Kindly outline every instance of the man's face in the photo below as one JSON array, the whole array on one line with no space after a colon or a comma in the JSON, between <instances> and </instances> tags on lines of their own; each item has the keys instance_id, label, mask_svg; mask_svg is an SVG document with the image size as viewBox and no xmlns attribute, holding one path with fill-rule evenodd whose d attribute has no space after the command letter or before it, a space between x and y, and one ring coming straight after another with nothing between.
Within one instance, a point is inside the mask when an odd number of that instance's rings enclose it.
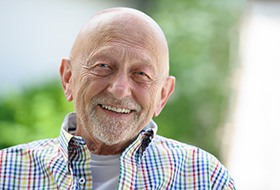
<instances>
[{"instance_id":1,"label":"man's face","mask_svg":"<svg viewBox=\"0 0 280 190\"><path fill-rule=\"evenodd\" d=\"M77 120L78 126L76 134L82 136L87 142L98 140L108 145L118 145L122 146L132 141L147 124L152 119L153 115L157 116L164 106L169 96L174 91L175 78L167 77L168 71L168 47L163 33L156 23L146 16L138 12L126 10L105 12L94 17L82 28L72 48L70 60L63 59L60 70L64 91L68 101L73 100L77 115Z\"/></svg>"},{"instance_id":2,"label":"man's face","mask_svg":"<svg viewBox=\"0 0 280 190\"><path fill-rule=\"evenodd\" d=\"M109 43L105 43L97 47L87 55L72 66L72 88L73 98L78 119L80 122L81 127L85 128L91 137L99 140L108 145L112 145L121 142L133 139L144 127L151 119L159 102L163 83L163 77L160 73L161 69L157 59L159 55L152 52L142 43L134 44L128 43L124 40L115 40Z\"/></svg>"}]
</instances>

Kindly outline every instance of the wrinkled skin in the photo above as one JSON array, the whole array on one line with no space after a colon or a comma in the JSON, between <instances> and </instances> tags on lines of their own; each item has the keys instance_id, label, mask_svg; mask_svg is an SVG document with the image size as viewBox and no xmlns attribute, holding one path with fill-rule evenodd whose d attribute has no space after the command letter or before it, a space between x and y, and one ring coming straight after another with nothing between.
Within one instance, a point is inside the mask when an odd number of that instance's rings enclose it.
<instances>
[{"instance_id":1,"label":"wrinkled skin","mask_svg":"<svg viewBox=\"0 0 280 190\"><path fill-rule=\"evenodd\" d=\"M169 69L168 47L163 33L159 27L150 17L136 10L125 8L115 8L100 12L92 17L84 26L78 35L71 51L70 58L66 58L62 59L60 70L62 83L65 95L68 101L73 101L77 115L77 128L76 135L81 136L84 138L90 151L96 154L119 154L136 138L139 133L149 122L153 116L158 116L174 90L175 78L168 75Z\"/></svg>"}]
</instances>

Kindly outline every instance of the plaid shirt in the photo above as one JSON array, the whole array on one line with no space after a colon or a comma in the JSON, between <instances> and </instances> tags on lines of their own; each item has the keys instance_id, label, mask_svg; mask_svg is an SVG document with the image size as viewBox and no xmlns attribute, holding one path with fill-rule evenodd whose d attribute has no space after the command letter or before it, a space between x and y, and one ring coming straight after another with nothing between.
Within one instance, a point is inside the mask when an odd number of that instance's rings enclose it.
<instances>
[{"instance_id":1,"label":"plaid shirt","mask_svg":"<svg viewBox=\"0 0 280 190\"><path fill-rule=\"evenodd\" d=\"M137 139L120 155L120 168L119 185L118 189L176 189L200 189L204 190L211 189L235 189L233 180L225 168L215 157L204 151L198 148L156 135L154 135L156 130L156 124L152 121L139 135ZM75 113L72 113L67 116L62 127L60 136L55 139L42 140L16 146L6 149L0 151L0 189L15 190L24 189L92 189L92 180L90 168L90 153L84 141L81 137L73 135L76 127Z\"/></svg>"}]
</instances>

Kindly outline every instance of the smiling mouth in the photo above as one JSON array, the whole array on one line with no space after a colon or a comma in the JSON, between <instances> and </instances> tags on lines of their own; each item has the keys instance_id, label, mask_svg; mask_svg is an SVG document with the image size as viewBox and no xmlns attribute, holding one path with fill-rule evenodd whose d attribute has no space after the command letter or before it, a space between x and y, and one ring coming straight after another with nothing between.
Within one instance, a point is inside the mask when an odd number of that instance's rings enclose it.
<instances>
[{"instance_id":1,"label":"smiling mouth","mask_svg":"<svg viewBox=\"0 0 280 190\"><path fill-rule=\"evenodd\" d=\"M119 108L107 105L99 104L99 106L103 109L107 110L120 114L128 114L132 112L132 110L127 109L123 108Z\"/></svg>"}]
</instances>

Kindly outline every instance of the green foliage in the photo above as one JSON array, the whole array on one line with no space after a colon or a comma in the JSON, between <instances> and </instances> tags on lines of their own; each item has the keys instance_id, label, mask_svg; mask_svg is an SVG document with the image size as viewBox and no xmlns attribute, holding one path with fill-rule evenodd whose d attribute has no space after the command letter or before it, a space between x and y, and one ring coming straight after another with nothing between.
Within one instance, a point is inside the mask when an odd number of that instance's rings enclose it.
<instances>
[{"instance_id":1,"label":"green foliage","mask_svg":"<svg viewBox=\"0 0 280 190\"><path fill-rule=\"evenodd\" d=\"M225 119L229 92L227 80L231 68L230 64L229 55L230 40L234 37L234 28L240 16L244 2L239 0L235 1L223 0L213 0L209 1L201 0L180 0L174 1L164 0L160 0L152 6L157 8L147 10L150 14L160 25L164 31L169 44L170 54L171 75L176 76L176 88L175 93L161 115L155 119L159 125L159 133L163 135L171 137L187 143L193 144L203 148L219 156L219 147L217 134L217 130L223 123Z\"/></svg>"},{"instance_id":2,"label":"green foliage","mask_svg":"<svg viewBox=\"0 0 280 190\"><path fill-rule=\"evenodd\" d=\"M209 1L201 0L179 0L173 1L165 0L149 1L148 4L146 0L145 10L150 15L158 22L165 32L169 44L170 52L171 75L176 76L177 80L175 93L159 117L155 119L159 127L159 134L201 147L219 156L219 147L217 134L217 130L224 120L227 106L228 96L228 90L226 80L230 72L229 55L229 42L231 37L230 33L233 27L238 20L244 2L240 0L235 1L223 0L213 0ZM73 111L73 105L65 100L59 81L53 81L38 87L33 87L26 90L21 94L5 97L0 103L0 149L5 147L38 139L53 137L58 136L61 124L66 113Z\"/></svg>"},{"instance_id":3,"label":"green foliage","mask_svg":"<svg viewBox=\"0 0 280 190\"><path fill-rule=\"evenodd\" d=\"M59 135L60 127L66 113L71 111L73 106L67 102L62 93L62 88L59 81L53 81L38 87L38 86L26 89L23 93L6 96L0 103L0 132L1 136L0 141L0 149L10 146L31 141L38 139L55 137Z\"/></svg>"}]
</instances>

